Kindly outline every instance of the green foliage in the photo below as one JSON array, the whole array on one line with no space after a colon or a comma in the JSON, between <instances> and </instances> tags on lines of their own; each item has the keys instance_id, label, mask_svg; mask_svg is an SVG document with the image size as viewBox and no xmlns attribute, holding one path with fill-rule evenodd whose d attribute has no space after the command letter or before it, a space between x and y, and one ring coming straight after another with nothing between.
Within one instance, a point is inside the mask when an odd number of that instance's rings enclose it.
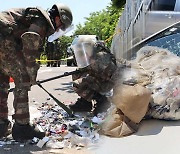
<instances>
[{"instance_id":1,"label":"green foliage","mask_svg":"<svg viewBox=\"0 0 180 154\"><path fill-rule=\"evenodd\" d=\"M122 11L122 9L118 9L114 8L111 4L111 6L107 6L107 8L101 11L91 13L89 17L85 18L86 19L86 23L85 21L84 26L80 24L79 25L78 24L74 33L74 35L96 35L102 40L106 40L108 39L107 45L110 46L111 42L112 41L107 38L110 38L114 34L117 23L120 15Z\"/></svg>"},{"instance_id":2,"label":"green foliage","mask_svg":"<svg viewBox=\"0 0 180 154\"><path fill-rule=\"evenodd\" d=\"M127 0L111 0L112 2L112 6L116 8L121 8L125 5L126 1Z\"/></svg>"},{"instance_id":3,"label":"green foliage","mask_svg":"<svg viewBox=\"0 0 180 154\"><path fill-rule=\"evenodd\" d=\"M62 58L66 58L67 56L67 48L69 45L69 43L71 43L73 39L72 37L68 36L63 36L60 38L59 39L60 44L59 42L60 46L60 49L62 53Z\"/></svg>"},{"instance_id":4,"label":"green foliage","mask_svg":"<svg viewBox=\"0 0 180 154\"><path fill-rule=\"evenodd\" d=\"M43 60L39 62L41 65L46 65L47 61L46 63L47 57L45 54L41 54L40 56L40 60Z\"/></svg>"},{"instance_id":5,"label":"green foliage","mask_svg":"<svg viewBox=\"0 0 180 154\"><path fill-rule=\"evenodd\" d=\"M115 30L120 14L121 16L122 8L114 7L116 3L120 1L118 0L116 0L116 2L115 4L115 0L112 0L113 3L106 7L106 9L101 10L103 11L93 12L89 15L91 16L85 18L86 20L84 24L83 25L79 24L76 27L76 29L72 37L68 36L63 36L60 38L58 43L61 51L62 57L60 58L67 58L67 48L72 41L73 40L73 36L80 35L96 35L100 38L99 39L107 41L107 45L110 47L112 39L111 41L111 39L114 33L115 33ZM45 54L45 45L42 50L42 54ZM121 2L125 2L126 1L122 0ZM46 57L40 57L43 59Z\"/></svg>"}]
</instances>

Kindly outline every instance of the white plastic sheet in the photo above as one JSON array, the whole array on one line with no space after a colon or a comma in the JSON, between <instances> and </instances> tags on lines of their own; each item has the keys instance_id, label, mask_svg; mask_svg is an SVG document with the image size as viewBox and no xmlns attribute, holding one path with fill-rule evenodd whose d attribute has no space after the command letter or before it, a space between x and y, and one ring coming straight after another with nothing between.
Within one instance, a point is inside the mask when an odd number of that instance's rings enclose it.
<instances>
[{"instance_id":1,"label":"white plastic sheet","mask_svg":"<svg viewBox=\"0 0 180 154\"><path fill-rule=\"evenodd\" d=\"M68 32L72 30L74 27L72 24L71 26L64 31L63 32L60 28L59 31L57 31L53 34L48 37L48 42L52 42L57 39L64 35Z\"/></svg>"}]
</instances>

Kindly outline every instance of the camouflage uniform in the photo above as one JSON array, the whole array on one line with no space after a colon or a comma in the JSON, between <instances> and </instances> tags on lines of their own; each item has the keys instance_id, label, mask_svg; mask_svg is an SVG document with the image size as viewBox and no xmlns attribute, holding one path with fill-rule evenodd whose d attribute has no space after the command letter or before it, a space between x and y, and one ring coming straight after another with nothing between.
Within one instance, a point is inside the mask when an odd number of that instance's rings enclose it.
<instances>
[{"instance_id":1,"label":"camouflage uniform","mask_svg":"<svg viewBox=\"0 0 180 154\"><path fill-rule=\"evenodd\" d=\"M73 88L78 95L82 97L88 101L91 101L94 97L96 93L100 93L103 94L109 92L113 87L113 82L112 77L117 68L116 63L114 56L110 53L109 49L105 48L106 47L97 46L96 50L96 57L94 61L87 67L87 71L86 71L83 73L77 75L73 75L73 80L74 80L73 84Z\"/></svg>"},{"instance_id":2,"label":"camouflage uniform","mask_svg":"<svg viewBox=\"0 0 180 154\"><path fill-rule=\"evenodd\" d=\"M60 42L57 40L55 40L54 49L54 60L56 60L58 61L55 61L54 66L57 67L55 66L60 67L61 61L60 60L62 56L62 52L60 48Z\"/></svg>"},{"instance_id":3,"label":"camouflage uniform","mask_svg":"<svg viewBox=\"0 0 180 154\"><path fill-rule=\"evenodd\" d=\"M46 47L46 52L47 60L53 60L54 44L53 42L47 42ZM47 67L52 66L53 66L53 61L48 61L47 63Z\"/></svg>"},{"instance_id":4,"label":"camouflage uniform","mask_svg":"<svg viewBox=\"0 0 180 154\"><path fill-rule=\"evenodd\" d=\"M15 85L14 96L14 100L13 104L15 111L13 117L18 123L25 124L29 123L29 119L30 117L29 113L28 96L28 92L30 89L31 84L35 84L37 73L39 67L37 63L35 62L35 58L39 58L40 54L40 49L44 42L45 37L51 35L55 31L50 19L47 13L40 8L27 8L25 9L13 9L6 11L0 13L0 119L8 119L8 110L7 103L9 83L9 76L13 77Z\"/></svg>"},{"instance_id":5,"label":"camouflage uniform","mask_svg":"<svg viewBox=\"0 0 180 154\"><path fill-rule=\"evenodd\" d=\"M46 51L47 59L50 60L58 60L56 61L48 61L47 63L47 67L51 66L54 67L58 66L59 68L60 64L60 60L62 55L62 53L60 49L60 45L58 40L53 41L55 42L49 42L45 45L47 45L46 47Z\"/></svg>"}]
</instances>

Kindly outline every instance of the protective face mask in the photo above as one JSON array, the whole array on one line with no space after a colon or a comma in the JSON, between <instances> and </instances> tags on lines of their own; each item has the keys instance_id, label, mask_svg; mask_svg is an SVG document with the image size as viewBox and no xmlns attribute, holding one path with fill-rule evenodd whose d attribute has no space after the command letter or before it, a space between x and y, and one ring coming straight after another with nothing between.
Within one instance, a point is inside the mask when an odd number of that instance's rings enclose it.
<instances>
[{"instance_id":1,"label":"protective face mask","mask_svg":"<svg viewBox=\"0 0 180 154\"><path fill-rule=\"evenodd\" d=\"M68 32L72 30L74 27L74 25L72 25L69 27L64 31L63 31L60 29L53 34L48 37L48 42L52 42L57 39L64 35Z\"/></svg>"}]
</instances>

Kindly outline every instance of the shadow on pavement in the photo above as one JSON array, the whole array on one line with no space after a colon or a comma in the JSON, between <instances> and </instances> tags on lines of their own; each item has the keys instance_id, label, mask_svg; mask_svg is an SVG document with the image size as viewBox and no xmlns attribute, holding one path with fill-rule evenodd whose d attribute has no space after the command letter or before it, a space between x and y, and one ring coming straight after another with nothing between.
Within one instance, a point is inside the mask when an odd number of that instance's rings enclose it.
<instances>
[{"instance_id":1,"label":"shadow on pavement","mask_svg":"<svg viewBox=\"0 0 180 154\"><path fill-rule=\"evenodd\" d=\"M148 120L143 120L140 125L139 128L138 132L134 135L140 136L155 135L159 134L162 130L163 128L168 127L180 126L180 121L171 121L161 120L152 119Z\"/></svg>"}]
</instances>

